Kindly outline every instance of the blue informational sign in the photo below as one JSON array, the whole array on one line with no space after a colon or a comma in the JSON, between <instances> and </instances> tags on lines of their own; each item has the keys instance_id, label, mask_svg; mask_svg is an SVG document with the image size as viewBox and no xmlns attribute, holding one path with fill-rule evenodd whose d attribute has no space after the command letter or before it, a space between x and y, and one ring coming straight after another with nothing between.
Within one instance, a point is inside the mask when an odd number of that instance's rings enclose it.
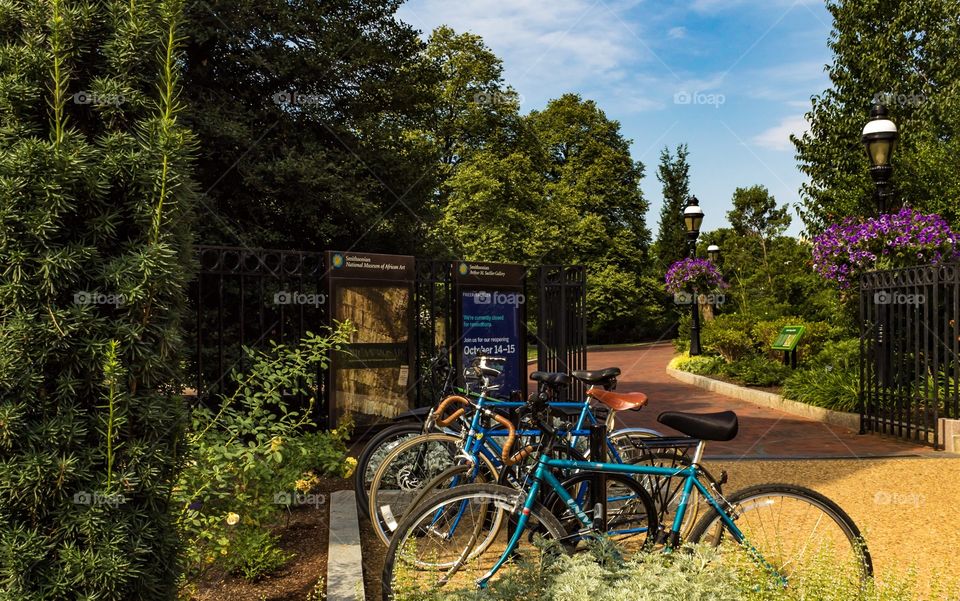
<instances>
[{"instance_id":1,"label":"blue informational sign","mask_svg":"<svg viewBox=\"0 0 960 601\"><path fill-rule=\"evenodd\" d=\"M523 351L521 326L524 295L518 292L471 290L461 290L461 338L460 343L461 365L468 367L476 356L484 355L504 358L503 373L494 383L500 386L494 396L508 399L513 391L522 390L525 373L521 374L521 367L526 365L525 357L520 356Z\"/></svg>"}]
</instances>

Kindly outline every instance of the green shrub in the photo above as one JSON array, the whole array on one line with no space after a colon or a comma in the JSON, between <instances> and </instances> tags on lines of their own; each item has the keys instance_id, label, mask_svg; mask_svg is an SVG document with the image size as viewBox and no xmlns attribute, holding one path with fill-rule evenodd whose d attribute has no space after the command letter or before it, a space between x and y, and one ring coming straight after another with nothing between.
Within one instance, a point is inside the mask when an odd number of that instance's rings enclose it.
<instances>
[{"instance_id":1,"label":"green shrub","mask_svg":"<svg viewBox=\"0 0 960 601\"><path fill-rule=\"evenodd\" d=\"M309 417L318 386L316 372L327 365L330 353L341 346L348 336L349 323L327 336L310 334L297 346L274 345L268 352L246 349L250 367L246 372L233 374L237 392L221 400L217 410L201 405L193 409L188 437L187 464L181 474L176 489L176 519L185 548L186 578L194 578L217 561L234 561L232 546L239 530L267 528L285 505L289 506L295 493L308 493L317 475L343 475L345 471L346 440L349 435L348 426L329 432L305 432L314 426ZM301 410L289 407L286 402L287 394L302 392L310 399L309 406Z\"/></svg>"},{"instance_id":2,"label":"green shrub","mask_svg":"<svg viewBox=\"0 0 960 601\"><path fill-rule=\"evenodd\" d=\"M786 379L783 384L783 395L789 399L833 410L852 412L857 411L859 407L858 395L859 391L859 371L855 369L838 369L828 365L819 368L800 370Z\"/></svg>"},{"instance_id":3,"label":"green shrub","mask_svg":"<svg viewBox=\"0 0 960 601\"><path fill-rule=\"evenodd\" d=\"M701 340L705 351L713 352L720 355L729 362L733 362L755 351L755 344L749 335L751 325L748 320L738 315L721 315L712 320L702 323Z\"/></svg>"},{"instance_id":4,"label":"green shrub","mask_svg":"<svg viewBox=\"0 0 960 601\"><path fill-rule=\"evenodd\" d=\"M192 272L191 230L198 193L191 179L193 137L184 120L180 74L185 61L184 3L179 0L145 0L132 3L19 0L0 4L0 266L0 526L0 598L11 601L78 599L105 601L149 601L173 598L180 568L177 530L170 517L171 491L180 468L186 410L182 395L183 317L188 314L186 289Z\"/></svg>"},{"instance_id":5,"label":"green shrub","mask_svg":"<svg viewBox=\"0 0 960 601\"><path fill-rule=\"evenodd\" d=\"M811 357L805 360L803 367L816 368L821 368L829 366L835 369L848 370L859 370L859 364L860 342L859 338L847 338L825 343L822 348Z\"/></svg>"},{"instance_id":6,"label":"green shrub","mask_svg":"<svg viewBox=\"0 0 960 601\"><path fill-rule=\"evenodd\" d=\"M693 357L683 357L673 365L675 368L683 371L700 375L716 375L724 373L727 363L722 357L710 355L700 355Z\"/></svg>"},{"instance_id":7,"label":"green shrub","mask_svg":"<svg viewBox=\"0 0 960 601\"><path fill-rule=\"evenodd\" d=\"M223 560L223 564L229 573L240 576L249 581L256 581L282 567L294 555L286 553L277 546L277 538L269 533L256 528L247 527L239 530Z\"/></svg>"},{"instance_id":8,"label":"green shrub","mask_svg":"<svg viewBox=\"0 0 960 601\"><path fill-rule=\"evenodd\" d=\"M513 601L520 599L543 601L659 601L666 598L676 601L820 601L908 601L919 598L921 593L914 577L887 576L882 584L872 581L862 585L851 581L825 558L815 556L808 559L801 574L795 574L786 589L751 562L743 562L743 555L722 555L709 546L686 547L684 552L665 554L658 552L641 554L629 560L621 560L609 549L610 543L594 545L590 551L571 556L559 555L542 542L537 542L538 554L529 549L522 554L516 569L494 579L489 588L482 591L441 589L432 591L400 586L395 591L398 601ZM930 598L956 598L957 589L956 579L933 583Z\"/></svg>"},{"instance_id":9,"label":"green shrub","mask_svg":"<svg viewBox=\"0 0 960 601\"><path fill-rule=\"evenodd\" d=\"M778 361L771 360L763 356L754 355L739 360L726 366L724 373L730 377L734 378L748 385L769 387L782 384L786 378L793 374L794 370Z\"/></svg>"}]
</instances>

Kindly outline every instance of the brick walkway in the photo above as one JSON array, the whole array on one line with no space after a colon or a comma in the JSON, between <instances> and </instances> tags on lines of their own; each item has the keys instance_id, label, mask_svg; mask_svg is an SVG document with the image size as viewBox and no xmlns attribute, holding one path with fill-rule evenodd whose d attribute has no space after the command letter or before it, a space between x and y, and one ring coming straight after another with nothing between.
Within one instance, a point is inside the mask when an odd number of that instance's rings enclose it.
<instances>
[{"instance_id":1,"label":"brick walkway","mask_svg":"<svg viewBox=\"0 0 960 601\"><path fill-rule=\"evenodd\" d=\"M588 352L588 367L592 369L615 366L622 369L617 391L642 391L648 395L649 403L641 412L622 412L618 425L651 427L666 433L674 432L655 420L661 412L669 410L700 412L732 410L738 414L740 425L738 436L731 442L712 442L707 445L706 456L713 458L849 458L895 456L947 456L928 447L872 434L862 436L847 429L814 421L776 410L761 407L680 382L665 373L666 366L675 354L672 343L647 346L599 350Z\"/></svg>"}]
</instances>

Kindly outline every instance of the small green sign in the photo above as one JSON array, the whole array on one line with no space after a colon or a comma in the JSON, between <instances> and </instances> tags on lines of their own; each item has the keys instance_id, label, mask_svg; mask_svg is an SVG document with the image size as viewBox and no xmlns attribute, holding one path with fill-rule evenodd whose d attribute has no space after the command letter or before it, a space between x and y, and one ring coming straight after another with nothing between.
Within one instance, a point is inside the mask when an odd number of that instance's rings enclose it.
<instances>
[{"instance_id":1,"label":"small green sign","mask_svg":"<svg viewBox=\"0 0 960 601\"><path fill-rule=\"evenodd\" d=\"M802 337L805 330L804 326L785 326L780 331L771 347L774 350L787 351L791 351L795 350L798 343Z\"/></svg>"}]
</instances>

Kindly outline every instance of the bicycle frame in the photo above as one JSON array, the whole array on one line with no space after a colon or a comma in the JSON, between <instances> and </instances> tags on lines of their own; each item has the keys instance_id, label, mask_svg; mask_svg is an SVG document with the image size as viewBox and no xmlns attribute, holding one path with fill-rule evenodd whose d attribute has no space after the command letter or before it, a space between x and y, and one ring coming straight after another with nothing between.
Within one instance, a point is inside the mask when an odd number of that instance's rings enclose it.
<instances>
[{"instance_id":1,"label":"bicycle frame","mask_svg":"<svg viewBox=\"0 0 960 601\"><path fill-rule=\"evenodd\" d=\"M576 460L554 459L541 453L532 477L532 483L526 495L521 514L504 552L492 568L477 581L478 587L485 588L490 579L503 565L514 552L526 527L532 509L537 502L543 487L547 487L555 493L573 513L584 528L591 529L595 526L593 521L551 472L553 468L618 474L655 476L672 478L682 477L684 482L679 503L665 548L668 553L679 538L679 533L692 491L695 487L710 506L717 511L724 525L738 543L743 543L744 536L721 503L711 492L709 487L700 480L701 471L699 465L704 445L703 441L699 441L691 465L681 468L664 467L641 464L603 463Z\"/></svg>"},{"instance_id":2,"label":"bicycle frame","mask_svg":"<svg viewBox=\"0 0 960 601\"><path fill-rule=\"evenodd\" d=\"M482 427L481 418L483 411L491 407L510 408L524 407L527 403L510 401L492 401L481 394L477 400L476 409L471 420L464 451L476 464L480 454L491 460L498 469L503 465L499 458L503 448L492 439L496 437L508 436L508 431L501 429L486 429ZM579 408L580 412L576 423L573 428L565 433L570 439L571 446L575 447L580 438L590 436L590 427L598 424L597 418L593 413L589 398L579 402L549 402L550 408ZM616 463L623 463L622 457L616 447L608 438L607 443L608 452ZM656 431L642 428L629 428L617 432L633 432L659 436L663 436ZM516 430L517 436L539 436L543 432L538 429ZM484 447L488 445L493 450Z\"/></svg>"}]
</instances>

